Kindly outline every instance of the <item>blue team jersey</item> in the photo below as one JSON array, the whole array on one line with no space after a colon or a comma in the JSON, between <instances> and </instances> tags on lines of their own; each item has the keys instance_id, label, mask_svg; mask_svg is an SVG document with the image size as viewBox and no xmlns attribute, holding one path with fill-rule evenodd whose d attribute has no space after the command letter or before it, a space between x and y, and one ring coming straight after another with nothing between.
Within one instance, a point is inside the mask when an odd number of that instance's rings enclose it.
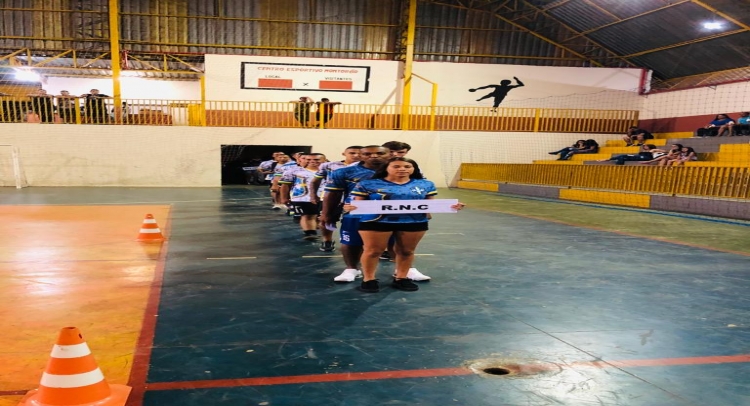
<instances>
[{"instance_id":1,"label":"blue team jersey","mask_svg":"<svg viewBox=\"0 0 750 406\"><path fill-rule=\"evenodd\" d=\"M424 200L431 196L437 195L437 190L433 182L423 179L413 179L405 184L398 184L382 179L370 179L359 182L351 193L355 196L363 197L369 200ZM360 215L360 221L365 222L377 221L377 222L402 224L409 223L419 223L428 221L426 214L417 214L401 213L399 214L366 214ZM356 206L356 202L351 203Z\"/></svg>"},{"instance_id":2,"label":"blue team jersey","mask_svg":"<svg viewBox=\"0 0 750 406\"><path fill-rule=\"evenodd\" d=\"M344 192L343 199L344 203L348 203L352 200L350 194L359 181L370 179L374 175L375 170L364 167L364 163L359 163L359 164L342 168L331 172L326 186L325 191L340 191Z\"/></svg>"}]
</instances>

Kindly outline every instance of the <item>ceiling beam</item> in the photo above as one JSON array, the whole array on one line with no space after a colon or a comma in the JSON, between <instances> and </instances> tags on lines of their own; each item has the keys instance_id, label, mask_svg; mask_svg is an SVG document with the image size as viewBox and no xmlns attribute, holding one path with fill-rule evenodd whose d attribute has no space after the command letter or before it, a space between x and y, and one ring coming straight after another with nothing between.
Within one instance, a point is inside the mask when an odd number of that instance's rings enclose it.
<instances>
[{"instance_id":1,"label":"ceiling beam","mask_svg":"<svg viewBox=\"0 0 750 406\"><path fill-rule=\"evenodd\" d=\"M652 10L629 17L620 19L616 21L597 27L585 31L581 31L579 35L586 35L600 30L606 28L628 21L645 16L651 14L685 3L692 1L690 0L679 0L664 6L660 7ZM570 39L578 37L576 36Z\"/></svg>"},{"instance_id":2,"label":"ceiling beam","mask_svg":"<svg viewBox=\"0 0 750 406\"><path fill-rule=\"evenodd\" d=\"M548 12L532 4L525 0L523 0L523 3L532 8L538 11L548 18L556 22L573 34L586 40L600 49L612 55L612 59L618 59L630 66L637 67L634 63L630 61L626 58L611 50L579 32L548 13Z\"/></svg>"},{"instance_id":3,"label":"ceiling beam","mask_svg":"<svg viewBox=\"0 0 750 406\"><path fill-rule=\"evenodd\" d=\"M708 36L696 39L686 41L661 47L642 51L635 53L623 56L625 58L632 58L652 53L680 47L711 40L747 32L749 30L743 29L738 29L740 30L729 31Z\"/></svg>"},{"instance_id":4,"label":"ceiling beam","mask_svg":"<svg viewBox=\"0 0 750 406\"><path fill-rule=\"evenodd\" d=\"M603 65L597 61L572 49L523 26L500 14L478 9L474 9L474 11L488 13L520 30L554 46L562 50L578 57L582 60L586 61L598 67L603 67ZM468 10L473 10L466 7L458 6L455 4L447 3L437 0L432 0L431 3L447 7Z\"/></svg>"}]
</instances>

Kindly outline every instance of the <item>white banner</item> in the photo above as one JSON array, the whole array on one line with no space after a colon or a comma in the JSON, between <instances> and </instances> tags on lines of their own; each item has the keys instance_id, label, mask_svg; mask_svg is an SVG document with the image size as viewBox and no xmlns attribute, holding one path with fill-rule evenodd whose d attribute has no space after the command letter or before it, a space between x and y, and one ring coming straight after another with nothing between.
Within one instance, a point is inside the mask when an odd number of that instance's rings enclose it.
<instances>
[{"instance_id":1,"label":"white banner","mask_svg":"<svg viewBox=\"0 0 750 406\"><path fill-rule=\"evenodd\" d=\"M407 213L411 214L428 213L457 213L456 209L450 207L459 203L457 199L428 199L424 200L354 200L350 204L358 208L350 212L353 214L396 214Z\"/></svg>"},{"instance_id":2,"label":"white banner","mask_svg":"<svg viewBox=\"0 0 750 406\"><path fill-rule=\"evenodd\" d=\"M369 92L369 82L370 68L365 66L325 65L275 63L243 62L241 66L241 89L280 90L301 90L335 92Z\"/></svg>"}]
</instances>

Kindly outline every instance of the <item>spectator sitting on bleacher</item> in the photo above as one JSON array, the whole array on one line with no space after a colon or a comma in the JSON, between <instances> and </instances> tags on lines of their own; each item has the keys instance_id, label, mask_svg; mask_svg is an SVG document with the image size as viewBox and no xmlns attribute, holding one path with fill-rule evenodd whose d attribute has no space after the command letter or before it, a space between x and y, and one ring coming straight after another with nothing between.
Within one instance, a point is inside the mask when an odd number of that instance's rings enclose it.
<instances>
[{"instance_id":1,"label":"spectator sitting on bleacher","mask_svg":"<svg viewBox=\"0 0 750 406\"><path fill-rule=\"evenodd\" d=\"M619 165L623 165L627 161L649 161L653 159L653 152L651 151L656 150L655 145L651 144L645 144L641 146L641 151L636 154L626 154L618 155L608 159L600 160L597 162L615 161L615 164Z\"/></svg>"},{"instance_id":2,"label":"spectator sitting on bleacher","mask_svg":"<svg viewBox=\"0 0 750 406\"><path fill-rule=\"evenodd\" d=\"M670 150L666 151L659 149L653 149L649 151L652 153L652 159L645 162L641 162L641 164L648 165L656 163L659 166L665 166L669 160L677 158L680 154L683 147L681 144L672 144Z\"/></svg>"},{"instance_id":3,"label":"spectator sitting on bleacher","mask_svg":"<svg viewBox=\"0 0 750 406\"><path fill-rule=\"evenodd\" d=\"M573 155L578 154L589 154L598 152L599 146L597 142L593 139L585 140L582 148L573 149L569 150L566 154L562 154L558 160L569 160Z\"/></svg>"},{"instance_id":4,"label":"spectator sitting on bleacher","mask_svg":"<svg viewBox=\"0 0 750 406\"><path fill-rule=\"evenodd\" d=\"M625 136L623 136L623 140L625 141L627 146L637 145L640 146L644 144L646 140L654 139L654 136L649 131L633 126L628 129L628 130Z\"/></svg>"},{"instance_id":5,"label":"spectator sitting on bleacher","mask_svg":"<svg viewBox=\"0 0 750 406\"><path fill-rule=\"evenodd\" d=\"M731 135L732 131L731 127L734 125L734 121L726 114L718 114L713 121L710 122L706 127L698 129L695 134L699 137L712 136L723 136L723 132L728 132L728 135Z\"/></svg>"},{"instance_id":6,"label":"spectator sitting on bleacher","mask_svg":"<svg viewBox=\"0 0 750 406\"><path fill-rule=\"evenodd\" d=\"M694 149L690 147L682 147L680 154L676 158L672 159L667 162L667 166L677 166L684 165L685 162L692 161L697 161L697 155Z\"/></svg>"},{"instance_id":7,"label":"spectator sitting on bleacher","mask_svg":"<svg viewBox=\"0 0 750 406\"><path fill-rule=\"evenodd\" d=\"M741 115L736 124L732 126L733 132L735 136L750 135L750 112L745 112L741 114Z\"/></svg>"},{"instance_id":8,"label":"spectator sitting on bleacher","mask_svg":"<svg viewBox=\"0 0 750 406\"><path fill-rule=\"evenodd\" d=\"M547 154L554 155L560 154L560 159L558 160L561 160L563 156L566 156L569 152L574 150L583 149L585 145L586 140L579 140L571 146L563 148L557 151L551 152Z\"/></svg>"}]
</instances>

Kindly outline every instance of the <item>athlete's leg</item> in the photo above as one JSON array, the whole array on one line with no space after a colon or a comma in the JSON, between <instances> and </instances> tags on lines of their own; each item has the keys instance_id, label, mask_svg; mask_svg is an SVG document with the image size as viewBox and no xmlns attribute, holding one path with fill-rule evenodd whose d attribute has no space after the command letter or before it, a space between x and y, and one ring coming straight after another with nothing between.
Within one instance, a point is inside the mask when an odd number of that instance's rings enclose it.
<instances>
[{"instance_id":1,"label":"athlete's leg","mask_svg":"<svg viewBox=\"0 0 750 406\"><path fill-rule=\"evenodd\" d=\"M413 264L415 251L420 241L427 231L418 231L408 232L400 231L394 233L396 238L396 243L395 247L396 255L396 279L402 279L407 278L408 273Z\"/></svg>"},{"instance_id":2,"label":"athlete's leg","mask_svg":"<svg viewBox=\"0 0 750 406\"><path fill-rule=\"evenodd\" d=\"M361 254L362 256L363 244L358 230L359 226L359 218L352 216L344 216L341 221L341 252L346 268L341 274L333 279L337 282L353 282L356 277L361 273L358 270Z\"/></svg>"},{"instance_id":3,"label":"athlete's leg","mask_svg":"<svg viewBox=\"0 0 750 406\"><path fill-rule=\"evenodd\" d=\"M363 276L363 281L367 281L375 279L377 269L379 261L379 257L387 247L388 240L392 233L393 232L375 231L368 230L359 232L364 244L364 250L361 257Z\"/></svg>"}]
</instances>

